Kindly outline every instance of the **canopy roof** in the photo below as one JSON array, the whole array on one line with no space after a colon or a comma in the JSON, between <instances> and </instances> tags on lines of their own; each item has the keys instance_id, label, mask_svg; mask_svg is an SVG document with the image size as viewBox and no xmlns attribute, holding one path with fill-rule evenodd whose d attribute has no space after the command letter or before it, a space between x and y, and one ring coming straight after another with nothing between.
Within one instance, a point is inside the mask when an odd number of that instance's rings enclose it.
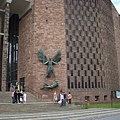
<instances>
[{"instance_id":1,"label":"canopy roof","mask_svg":"<svg viewBox=\"0 0 120 120\"><path fill-rule=\"evenodd\" d=\"M6 4L6 3L10 3L10 13L13 14L18 14L20 18L31 8L33 0L0 0L0 9L3 10L4 10L4 8Z\"/></svg>"}]
</instances>

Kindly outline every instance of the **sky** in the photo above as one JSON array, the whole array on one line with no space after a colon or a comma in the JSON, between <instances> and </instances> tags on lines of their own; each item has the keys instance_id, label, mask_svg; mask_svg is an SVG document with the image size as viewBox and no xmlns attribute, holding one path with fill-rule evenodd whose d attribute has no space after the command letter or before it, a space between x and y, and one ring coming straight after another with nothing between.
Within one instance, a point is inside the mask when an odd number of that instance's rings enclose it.
<instances>
[{"instance_id":1,"label":"sky","mask_svg":"<svg viewBox=\"0 0 120 120\"><path fill-rule=\"evenodd\" d=\"M111 1L115 7L119 14L120 14L120 0L111 0Z\"/></svg>"}]
</instances>

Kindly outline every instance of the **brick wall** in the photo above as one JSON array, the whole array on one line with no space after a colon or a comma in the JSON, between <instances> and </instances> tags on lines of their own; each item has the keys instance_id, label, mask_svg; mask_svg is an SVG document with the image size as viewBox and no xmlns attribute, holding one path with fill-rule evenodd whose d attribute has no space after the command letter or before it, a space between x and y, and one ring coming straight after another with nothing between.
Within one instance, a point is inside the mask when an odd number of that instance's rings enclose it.
<instances>
[{"instance_id":1,"label":"brick wall","mask_svg":"<svg viewBox=\"0 0 120 120\"><path fill-rule=\"evenodd\" d=\"M117 63L118 67L118 70L119 74L118 72L119 76L119 80L118 78L119 82L119 90L120 88L120 45L119 47L120 43L120 17L118 13L114 7L113 5L112 7L112 11L114 26L114 30L115 42L117 53L117 61L118 65ZM117 83L118 83L118 82L117 81Z\"/></svg>"},{"instance_id":2,"label":"brick wall","mask_svg":"<svg viewBox=\"0 0 120 120\"><path fill-rule=\"evenodd\" d=\"M119 90L119 77L118 73L119 59L119 28L116 26L119 26L119 16L116 12L114 8L109 0L103 1L105 0L97 0L92 2L87 0L83 1L77 1L64 0L66 1L58 0L35 0L32 11L27 14L20 22L19 39L18 77L19 78L25 77L25 84L26 90L28 90L39 98L43 101L51 101L53 93L56 89L57 93L61 90L65 91L69 91L72 93L74 101L84 101L86 96L90 96L90 102L107 102L110 101L111 90ZM46 89L40 90L40 87L45 83L52 84L55 80L53 76L49 79L47 81L45 77L47 70L47 66L43 65L43 63L38 60L38 49L43 49L48 58L53 57L60 48L62 55L62 60L58 64L54 66L56 77L59 81L59 87L52 90ZM99 96L99 100L95 101L95 96ZM115 49L117 45L117 50ZM118 61L116 60L118 56Z\"/></svg>"},{"instance_id":3,"label":"brick wall","mask_svg":"<svg viewBox=\"0 0 120 120\"><path fill-rule=\"evenodd\" d=\"M2 77L1 79L2 75L2 36L0 36L0 85L1 87L1 85ZM2 29L2 25L1 27L2 23L2 15L0 13L0 33ZM1 89L2 88L0 88L0 89Z\"/></svg>"},{"instance_id":4,"label":"brick wall","mask_svg":"<svg viewBox=\"0 0 120 120\"><path fill-rule=\"evenodd\" d=\"M18 79L22 77L25 77L25 84L26 88L32 88L31 92L35 94L37 96L43 101L47 100L51 101L53 96L53 92L56 90L57 94L62 88L64 90L62 91L67 91L67 87L66 68L66 54L65 37L65 33L64 12L64 5L63 1L59 0L43 0L35 0L34 3L35 1L32 11L27 15L20 21L19 40L19 46L18 71ZM46 89L40 90L40 88L43 84L47 82L47 83L52 84L55 80L56 79L52 76L50 79L46 80L45 76L47 71L47 66L43 65L43 63L38 60L38 51L39 49L43 49L45 53L48 58L52 57L56 54L58 50L61 50L62 54L62 60L56 65L54 67L56 77L59 81L59 87L55 88L55 89L51 90Z\"/></svg>"},{"instance_id":5,"label":"brick wall","mask_svg":"<svg viewBox=\"0 0 120 120\"><path fill-rule=\"evenodd\" d=\"M90 102L95 102L95 96L99 96L99 102L105 102L104 98L107 94L107 100L110 101L110 95L112 90L115 90L119 88L118 82L119 82L118 70L117 61L117 54L115 42L114 29L114 22L113 17L117 18L113 16L112 9L112 5L110 1L108 0L104 1L104 0L97 1L99 0L90 1L84 0L86 1L79 1L65 0L65 10L66 40L67 45L66 43L67 50L66 48L67 56L67 71L69 91L73 94L73 99L85 101L85 96L89 96L90 98ZM116 26L119 25L117 21Z\"/></svg>"}]
</instances>

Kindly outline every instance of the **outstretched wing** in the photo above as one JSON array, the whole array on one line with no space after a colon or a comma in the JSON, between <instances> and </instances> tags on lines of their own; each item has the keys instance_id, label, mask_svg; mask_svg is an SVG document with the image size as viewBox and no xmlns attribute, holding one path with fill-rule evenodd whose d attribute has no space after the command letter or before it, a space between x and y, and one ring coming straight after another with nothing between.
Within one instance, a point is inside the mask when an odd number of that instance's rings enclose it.
<instances>
[{"instance_id":1,"label":"outstretched wing","mask_svg":"<svg viewBox=\"0 0 120 120\"><path fill-rule=\"evenodd\" d=\"M38 52L39 60L43 62L44 63L46 63L48 60L45 54L41 48Z\"/></svg>"},{"instance_id":2,"label":"outstretched wing","mask_svg":"<svg viewBox=\"0 0 120 120\"><path fill-rule=\"evenodd\" d=\"M61 51L59 49L58 51L54 57L53 56L53 61L57 63L61 60Z\"/></svg>"}]
</instances>

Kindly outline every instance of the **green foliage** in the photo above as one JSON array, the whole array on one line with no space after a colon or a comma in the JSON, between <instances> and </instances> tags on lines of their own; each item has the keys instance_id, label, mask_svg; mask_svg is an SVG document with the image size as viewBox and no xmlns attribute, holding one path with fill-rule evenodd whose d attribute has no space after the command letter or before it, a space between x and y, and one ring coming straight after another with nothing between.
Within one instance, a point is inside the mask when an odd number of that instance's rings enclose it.
<instances>
[{"instance_id":1,"label":"green foliage","mask_svg":"<svg viewBox=\"0 0 120 120\"><path fill-rule=\"evenodd\" d=\"M91 104L87 107L90 108L120 108L120 102L117 102L112 104L110 103L98 104Z\"/></svg>"}]
</instances>

